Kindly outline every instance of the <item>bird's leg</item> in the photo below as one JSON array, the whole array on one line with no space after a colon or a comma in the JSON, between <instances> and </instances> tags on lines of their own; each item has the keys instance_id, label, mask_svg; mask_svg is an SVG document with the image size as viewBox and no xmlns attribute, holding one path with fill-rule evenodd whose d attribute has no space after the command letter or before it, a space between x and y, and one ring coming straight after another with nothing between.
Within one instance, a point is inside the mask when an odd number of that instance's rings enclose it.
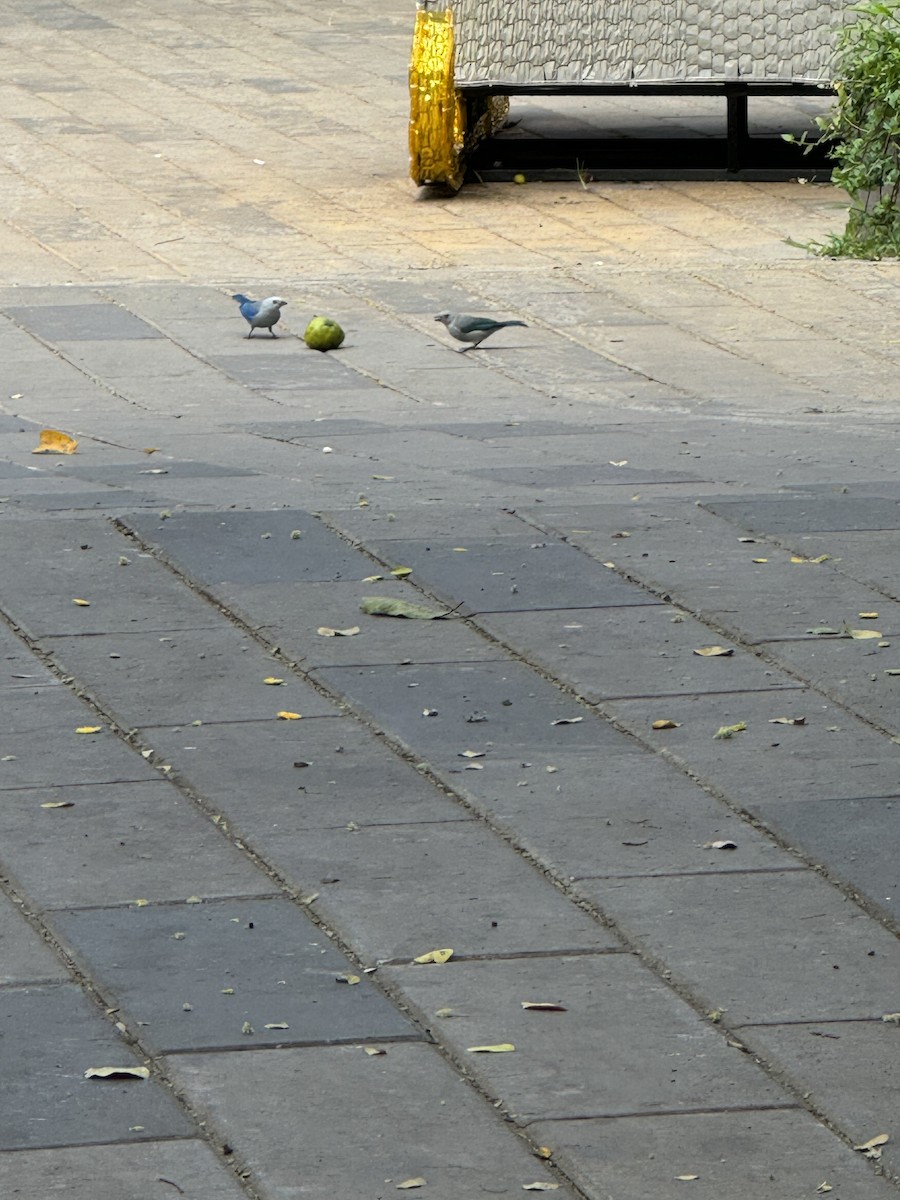
<instances>
[{"instance_id":1,"label":"bird's leg","mask_svg":"<svg viewBox=\"0 0 900 1200\"><path fill-rule=\"evenodd\" d=\"M458 352L461 353L465 353L472 349L476 348L476 344L470 344L462 347Z\"/></svg>"},{"instance_id":2,"label":"bird's leg","mask_svg":"<svg viewBox=\"0 0 900 1200\"><path fill-rule=\"evenodd\" d=\"M276 338L277 336L272 328L270 326L269 330L270 334L271 337Z\"/></svg>"},{"instance_id":3,"label":"bird's leg","mask_svg":"<svg viewBox=\"0 0 900 1200\"><path fill-rule=\"evenodd\" d=\"M246 336L249 339L254 331L252 327Z\"/></svg>"}]
</instances>

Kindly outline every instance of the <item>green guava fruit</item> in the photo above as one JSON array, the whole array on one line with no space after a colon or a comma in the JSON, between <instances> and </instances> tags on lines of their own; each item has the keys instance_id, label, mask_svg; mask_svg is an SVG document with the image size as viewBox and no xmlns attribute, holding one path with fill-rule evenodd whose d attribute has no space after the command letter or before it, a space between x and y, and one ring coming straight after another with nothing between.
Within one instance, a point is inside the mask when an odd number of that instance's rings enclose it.
<instances>
[{"instance_id":1,"label":"green guava fruit","mask_svg":"<svg viewBox=\"0 0 900 1200\"><path fill-rule=\"evenodd\" d=\"M334 349L340 346L344 340L345 334L339 324L330 318L316 315L309 323L303 336L308 347L322 352Z\"/></svg>"}]
</instances>

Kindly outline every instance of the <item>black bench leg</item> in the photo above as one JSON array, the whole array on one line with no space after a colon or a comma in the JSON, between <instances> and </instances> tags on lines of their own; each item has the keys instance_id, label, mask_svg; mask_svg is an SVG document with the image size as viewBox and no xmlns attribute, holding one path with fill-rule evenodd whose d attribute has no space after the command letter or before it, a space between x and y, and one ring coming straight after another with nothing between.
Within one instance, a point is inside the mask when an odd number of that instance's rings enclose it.
<instances>
[{"instance_id":1,"label":"black bench leg","mask_svg":"<svg viewBox=\"0 0 900 1200\"><path fill-rule=\"evenodd\" d=\"M745 159L745 153L749 139L748 108L748 96L745 90L739 91L728 91L726 95L727 103L727 173L738 173Z\"/></svg>"}]
</instances>

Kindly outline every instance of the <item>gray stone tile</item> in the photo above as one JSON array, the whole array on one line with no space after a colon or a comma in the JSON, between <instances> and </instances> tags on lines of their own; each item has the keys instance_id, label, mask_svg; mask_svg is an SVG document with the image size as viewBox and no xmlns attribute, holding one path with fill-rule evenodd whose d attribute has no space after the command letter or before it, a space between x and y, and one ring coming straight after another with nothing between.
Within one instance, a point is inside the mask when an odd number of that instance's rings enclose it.
<instances>
[{"instance_id":1,"label":"gray stone tile","mask_svg":"<svg viewBox=\"0 0 900 1200\"><path fill-rule=\"evenodd\" d=\"M804 1093L809 1092L811 1103L856 1145L880 1133L889 1132L892 1140L883 1147L883 1165L895 1174L900 1164L896 1134L896 1068L897 1026L879 1021L871 1022L847 1022L774 1026L748 1026L739 1030L740 1039L757 1054L775 1064L784 1077Z\"/></svg>"},{"instance_id":2,"label":"gray stone tile","mask_svg":"<svg viewBox=\"0 0 900 1200\"><path fill-rule=\"evenodd\" d=\"M26 418L5 414L0 414L0 434L8 434L29 432L40 428L39 424Z\"/></svg>"},{"instance_id":3,"label":"gray stone tile","mask_svg":"<svg viewBox=\"0 0 900 1200\"><path fill-rule=\"evenodd\" d=\"M233 426L237 431L252 433L262 437L288 442L305 440L309 438L329 439L340 436L356 436L361 433L388 432L391 426L364 418L333 417L319 420L298 418L292 420L248 422Z\"/></svg>"},{"instance_id":4,"label":"gray stone tile","mask_svg":"<svg viewBox=\"0 0 900 1200\"><path fill-rule=\"evenodd\" d=\"M368 541L369 548L390 564L408 566L413 570L412 580L453 606L463 603L468 610L476 612L505 612L522 610L660 604L656 597L564 543L528 535L491 540L471 539L462 534L458 542L430 540L409 542L392 541L381 547L376 539Z\"/></svg>"},{"instance_id":5,"label":"gray stone tile","mask_svg":"<svg viewBox=\"0 0 900 1200\"><path fill-rule=\"evenodd\" d=\"M580 487L600 484L630 486L637 484L693 483L701 481L702 477L691 473L674 470L646 470L627 466L619 467L602 464L593 465L564 463L558 465L542 467L500 467L471 470L464 473L499 484L514 485L535 488L557 488Z\"/></svg>"},{"instance_id":6,"label":"gray stone tile","mask_svg":"<svg viewBox=\"0 0 900 1200\"><path fill-rule=\"evenodd\" d=\"M607 723L518 662L477 662L469 665L448 664L324 669L315 673L350 702L368 713L377 726L402 742L415 756L431 758L439 767L459 767L459 753L468 748L483 749L489 747L496 753L562 754L568 750L582 750L601 745L614 749L625 740ZM578 723L554 725L554 720L574 721Z\"/></svg>"},{"instance_id":7,"label":"gray stone tile","mask_svg":"<svg viewBox=\"0 0 900 1200\"><path fill-rule=\"evenodd\" d=\"M261 847L269 839L276 844L314 829L341 829L351 822L360 826L467 819L468 813L349 717L332 720L268 721L144 731L144 740L176 771L174 776L214 804L241 836Z\"/></svg>"},{"instance_id":8,"label":"gray stone tile","mask_svg":"<svg viewBox=\"0 0 900 1200\"><path fill-rule=\"evenodd\" d=\"M210 362L226 375L258 390L266 391L286 389L318 392L333 389L352 389L364 394L378 391L381 386L378 382L356 371L338 359L333 353L325 354L310 352L302 341L290 335L278 335L281 347L274 342L271 349L267 345L264 351L247 347L246 353L212 356ZM274 341L266 334L257 331L249 343Z\"/></svg>"},{"instance_id":9,"label":"gray stone tile","mask_svg":"<svg viewBox=\"0 0 900 1200\"><path fill-rule=\"evenodd\" d=\"M592 703L612 698L766 690L801 686L751 654L736 648L709 628L665 605L648 604L617 608L545 610L540 612L492 613L479 617L479 625L518 654L570 685ZM716 644L732 650L731 656L705 657L694 654L694 650Z\"/></svg>"},{"instance_id":10,"label":"gray stone tile","mask_svg":"<svg viewBox=\"0 0 900 1200\"><path fill-rule=\"evenodd\" d=\"M84 969L117 1004L126 1023L146 1022L141 1035L154 1052L351 1041L418 1037L413 1026L382 997L366 976L354 987L335 978L355 970L295 903L284 899L253 899L177 905L97 909L52 914L52 922ZM286 1022L289 1029L265 1029L266 1024ZM147 988L148 969L156 982ZM254 1032L242 1032L246 1022Z\"/></svg>"},{"instance_id":11,"label":"gray stone tile","mask_svg":"<svg viewBox=\"0 0 900 1200\"><path fill-rule=\"evenodd\" d=\"M72 732L79 726L97 724L96 714L66 687L49 685L29 688L21 687L4 690L4 721L6 734L19 734L37 731Z\"/></svg>"},{"instance_id":12,"label":"gray stone tile","mask_svg":"<svg viewBox=\"0 0 900 1200\"><path fill-rule=\"evenodd\" d=\"M59 685L59 680L31 651L25 643L3 624L0 628L0 689L12 691L42 689Z\"/></svg>"},{"instance_id":13,"label":"gray stone tile","mask_svg":"<svg viewBox=\"0 0 900 1200\"><path fill-rule=\"evenodd\" d=\"M167 558L194 579L207 584L229 582L336 581L342 579L360 579L374 572L372 560L348 545L310 514L297 510L262 512L179 513L164 521L148 516L129 518L126 524L149 544L159 547ZM301 531L299 539L290 537L293 531Z\"/></svg>"},{"instance_id":14,"label":"gray stone tile","mask_svg":"<svg viewBox=\"0 0 900 1200\"><path fill-rule=\"evenodd\" d=\"M77 677L93 696L115 713L117 720L129 727L186 724L196 721L211 722L274 720L279 711L299 712L303 716L335 716L336 708L264 650L257 642L221 620L218 629L173 630L167 633L125 633L46 639L47 646L66 671ZM265 685L265 678L282 678L283 685Z\"/></svg>"},{"instance_id":15,"label":"gray stone tile","mask_svg":"<svg viewBox=\"0 0 900 1200\"><path fill-rule=\"evenodd\" d=\"M807 1112L787 1110L721 1113L711 1112L657 1116L638 1116L604 1120L537 1123L528 1130L534 1139L553 1148L553 1160L585 1195L593 1197L629 1196L629 1200L654 1200L672 1194L678 1175L699 1176L688 1184L694 1200L743 1200L750 1195L760 1200L783 1200L787 1196L814 1196L823 1180L831 1186L835 1195L851 1196L858 1200L890 1200L896 1194L888 1180L877 1177L866 1162Z\"/></svg>"},{"instance_id":16,"label":"gray stone tile","mask_svg":"<svg viewBox=\"0 0 900 1200\"><path fill-rule=\"evenodd\" d=\"M8 461L0 461L0 480L23 478L31 479L35 477L35 471L21 466L16 463ZM0 433L9 432L13 430L4 430L0 424Z\"/></svg>"},{"instance_id":17,"label":"gray stone tile","mask_svg":"<svg viewBox=\"0 0 900 1200\"><path fill-rule=\"evenodd\" d=\"M158 773L133 749L129 747L106 727L96 734L78 735L74 730L84 724L102 724L92 717L89 722L81 720L62 729L41 728L16 734L0 733L0 791L15 789L53 788L75 784L125 783L159 779ZM65 753L60 753L54 746L65 744Z\"/></svg>"},{"instance_id":18,"label":"gray stone tile","mask_svg":"<svg viewBox=\"0 0 900 1200\"><path fill-rule=\"evenodd\" d=\"M900 922L900 860L895 850L900 843L900 796L828 800L801 797L793 801L768 802L762 797L753 805L760 819L789 844L798 846L832 877L848 885L878 907L891 921Z\"/></svg>"},{"instance_id":19,"label":"gray stone tile","mask_svg":"<svg viewBox=\"0 0 900 1200\"><path fill-rule=\"evenodd\" d=\"M356 831L321 831L294 838L270 835L260 843L266 858L299 890L319 892L313 907L315 914L369 961L410 959L436 947L453 947L458 956L527 954L538 948L544 953L619 948L619 943L479 821L471 820L445 823L365 826Z\"/></svg>"},{"instance_id":20,"label":"gray stone tile","mask_svg":"<svg viewBox=\"0 0 900 1200\"><path fill-rule=\"evenodd\" d=\"M170 1095L153 1080L84 1079L84 1073L89 1067L142 1065L112 1026L74 984L0 989L0 1068L4 1082L0 1111L0 1151L118 1141L142 1141L190 1134L191 1126Z\"/></svg>"},{"instance_id":21,"label":"gray stone tile","mask_svg":"<svg viewBox=\"0 0 900 1200\"><path fill-rule=\"evenodd\" d=\"M163 334L122 307L112 304L87 303L77 304L22 306L7 306L4 312L30 332L50 342L57 343L76 340L124 340L162 338Z\"/></svg>"},{"instance_id":22,"label":"gray stone tile","mask_svg":"<svg viewBox=\"0 0 900 1200\"><path fill-rule=\"evenodd\" d=\"M753 814L757 799L769 803L795 799L799 795L820 799L892 794L896 789L898 769L896 751L889 740L817 693L808 690L667 698L663 714L658 700L609 701L618 721L642 738L657 737L650 724L661 716L679 723L680 728L658 731L667 754L696 775L701 782L720 790ZM745 721L748 729L725 740L715 739L717 729ZM769 723L780 717L806 717L805 726L788 726Z\"/></svg>"},{"instance_id":23,"label":"gray stone tile","mask_svg":"<svg viewBox=\"0 0 900 1200\"><path fill-rule=\"evenodd\" d=\"M784 1104L786 1095L709 1024L704 1022L652 973L630 955L601 955L575 958L541 958L382 968L383 974L434 1036L461 1058L488 1096L500 1098L519 1125L540 1119L605 1116L711 1108L725 1109ZM522 1000L553 1001L566 1005L566 1013L522 1011ZM470 1054L467 1047L508 1043L517 1046L514 1053ZM455 1017L436 1017L437 1009L453 1008Z\"/></svg>"},{"instance_id":24,"label":"gray stone tile","mask_svg":"<svg viewBox=\"0 0 900 1200\"><path fill-rule=\"evenodd\" d=\"M10 495L7 503L8 511L12 512L32 510L39 512L92 512L115 515L138 508L164 508L168 503L164 497L145 495L135 492L110 487L103 491L78 490L64 491L31 491ZM73 488L74 480L69 482L68 487Z\"/></svg>"},{"instance_id":25,"label":"gray stone tile","mask_svg":"<svg viewBox=\"0 0 900 1200\"><path fill-rule=\"evenodd\" d=\"M703 507L739 526L760 533L783 534L830 531L900 529L900 498L865 496L796 496L785 495L748 497L743 499L711 498L703 500Z\"/></svg>"},{"instance_id":26,"label":"gray stone tile","mask_svg":"<svg viewBox=\"0 0 900 1200\"><path fill-rule=\"evenodd\" d=\"M212 479L253 476L259 472L234 466L222 466L217 464L182 460L174 461L154 459L150 462L144 457L129 463L101 463L85 465L67 462L54 473L60 477L73 477L121 487L134 486L143 488L154 486L165 487L169 479Z\"/></svg>"},{"instance_id":27,"label":"gray stone tile","mask_svg":"<svg viewBox=\"0 0 900 1200\"><path fill-rule=\"evenodd\" d=\"M0 862L34 903L45 908L73 906L127 904L139 898L152 900L183 900L188 896L270 895L277 890L273 882L227 841L201 812L170 783L59 787L52 794L36 789L5 792L0 810ZM70 808L45 809L40 806L47 801L70 803Z\"/></svg>"},{"instance_id":28,"label":"gray stone tile","mask_svg":"<svg viewBox=\"0 0 900 1200\"><path fill-rule=\"evenodd\" d=\"M50 947L22 916L15 904L4 895L0 895L0 986L28 983L59 982L69 980L68 972Z\"/></svg>"},{"instance_id":29,"label":"gray stone tile","mask_svg":"<svg viewBox=\"0 0 900 1200\"><path fill-rule=\"evenodd\" d=\"M307 1200L333 1200L333 1196L385 1196L410 1177L425 1177L431 1200L459 1200L460 1195L519 1195L524 1182L554 1180L550 1171L472 1089L460 1084L459 1077L432 1046L420 1044L386 1046L387 1054L369 1058L360 1047L318 1047L256 1052L249 1071L244 1054L193 1054L168 1060L179 1086L223 1133L252 1173L251 1182L265 1197L288 1197L300 1181ZM316 1097L310 1116L314 1137L284 1137L284 1108L298 1095ZM568 1200L572 1195L564 1185L553 1195Z\"/></svg>"},{"instance_id":30,"label":"gray stone tile","mask_svg":"<svg viewBox=\"0 0 900 1200\"><path fill-rule=\"evenodd\" d=\"M227 1167L199 1140L171 1140L123 1145L98 1145L22 1151L0 1157L0 1192L10 1200L47 1200L52 1196L65 1194L67 1200L122 1200L125 1196L159 1200L170 1190L160 1179L170 1179L192 1200L245 1200L246 1194Z\"/></svg>"},{"instance_id":31,"label":"gray stone tile","mask_svg":"<svg viewBox=\"0 0 900 1200\"><path fill-rule=\"evenodd\" d=\"M569 752L554 758L529 756L530 762L488 755L479 761L484 770L445 772L442 778L478 811L488 815L538 862L565 878L621 877L789 868L797 861L663 758L650 752L600 750ZM739 849L726 853L703 847L705 843L718 840L736 840Z\"/></svg>"},{"instance_id":32,"label":"gray stone tile","mask_svg":"<svg viewBox=\"0 0 900 1200\"><path fill-rule=\"evenodd\" d=\"M430 503L423 502L410 506L408 500L396 505L379 490L371 494L371 499L379 502L364 508L330 509L321 514L327 522L350 537L360 539L364 545L376 542L380 545L396 541L458 538L461 530L465 530L465 537L489 540L509 536L522 538L523 532L530 532L514 514L497 508L492 504L472 504L464 508L442 501ZM395 555L394 547L387 546L392 561ZM531 540L538 541L543 535L535 533Z\"/></svg>"},{"instance_id":33,"label":"gray stone tile","mask_svg":"<svg viewBox=\"0 0 900 1200\"><path fill-rule=\"evenodd\" d=\"M262 627L267 641L277 643L282 653L308 671L319 667L420 662L463 662L503 656L502 652L457 617L435 620L376 617L361 613L360 601L376 595L447 612L446 606L430 602L414 588L388 576L383 582L222 584L217 593L226 607L254 627ZM323 625L335 628L360 627L360 634L352 637L322 637L316 631Z\"/></svg>"},{"instance_id":34,"label":"gray stone tile","mask_svg":"<svg viewBox=\"0 0 900 1200\"><path fill-rule=\"evenodd\" d=\"M812 871L715 875L634 881L583 882L577 890L610 917L654 961L663 963L675 981L695 995L706 1009L724 1009L727 1022L862 1019L879 1016L894 1004L900 969L900 946L884 928ZM713 921L691 920L693 913L715 913Z\"/></svg>"}]
</instances>

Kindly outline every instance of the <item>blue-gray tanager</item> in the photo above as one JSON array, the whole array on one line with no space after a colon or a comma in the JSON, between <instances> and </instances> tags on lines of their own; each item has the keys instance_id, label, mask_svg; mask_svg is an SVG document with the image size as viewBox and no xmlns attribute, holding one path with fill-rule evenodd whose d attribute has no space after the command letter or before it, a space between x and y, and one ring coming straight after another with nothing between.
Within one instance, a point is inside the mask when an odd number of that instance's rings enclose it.
<instances>
[{"instance_id":1,"label":"blue-gray tanager","mask_svg":"<svg viewBox=\"0 0 900 1200\"><path fill-rule=\"evenodd\" d=\"M288 302L280 297L273 296L260 301L252 300L241 294L235 294L231 298L239 303L241 313L250 325L250 330L247 337L251 337L254 329L268 329L272 337L277 337L272 327L279 321L281 314L281 308Z\"/></svg>"},{"instance_id":2,"label":"blue-gray tanager","mask_svg":"<svg viewBox=\"0 0 900 1200\"><path fill-rule=\"evenodd\" d=\"M501 328L512 326L526 326L525 322L519 320L497 321L486 317L440 312L434 319L446 325L451 336L460 341L470 343L459 352L465 352L480 345L486 338Z\"/></svg>"}]
</instances>

